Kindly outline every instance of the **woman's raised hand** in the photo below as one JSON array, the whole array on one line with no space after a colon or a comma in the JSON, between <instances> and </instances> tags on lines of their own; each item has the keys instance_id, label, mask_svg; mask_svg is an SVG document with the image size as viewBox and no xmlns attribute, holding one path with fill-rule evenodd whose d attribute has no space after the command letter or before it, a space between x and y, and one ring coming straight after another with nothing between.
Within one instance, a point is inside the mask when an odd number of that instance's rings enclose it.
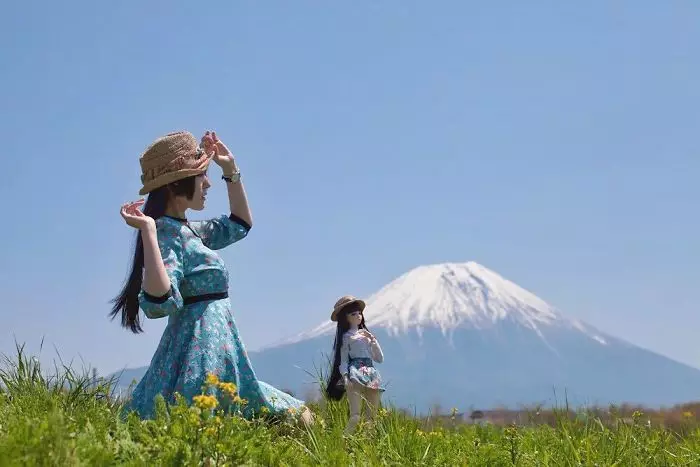
<instances>
[{"instance_id":1,"label":"woman's raised hand","mask_svg":"<svg viewBox=\"0 0 700 467\"><path fill-rule=\"evenodd\" d=\"M143 231L151 228L155 229L155 223L154 219L144 214L139 208L144 204L144 200L140 199L138 201L127 203L121 206L120 214L128 225Z\"/></svg>"},{"instance_id":2,"label":"woman's raised hand","mask_svg":"<svg viewBox=\"0 0 700 467\"><path fill-rule=\"evenodd\" d=\"M226 170L235 170L235 162L232 154L226 146L218 137L214 131L207 131L201 139L201 144L206 154L210 155L213 161L218 165L226 172Z\"/></svg>"},{"instance_id":3,"label":"woman's raised hand","mask_svg":"<svg viewBox=\"0 0 700 467\"><path fill-rule=\"evenodd\" d=\"M361 335L362 334L371 342L376 340L375 336L370 332L366 329L363 328L361 331Z\"/></svg>"}]
</instances>

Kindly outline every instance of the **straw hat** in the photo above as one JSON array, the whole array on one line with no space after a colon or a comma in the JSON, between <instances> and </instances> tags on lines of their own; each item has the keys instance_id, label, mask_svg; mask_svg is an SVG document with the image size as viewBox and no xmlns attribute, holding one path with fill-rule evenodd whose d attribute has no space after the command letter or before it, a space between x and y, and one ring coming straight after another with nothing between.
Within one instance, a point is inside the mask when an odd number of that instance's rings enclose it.
<instances>
[{"instance_id":1,"label":"straw hat","mask_svg":"<svg viewBox=\"0 0 700 467\"><path fill-rule=\"evenodd\" d=\"M144 195L158 188L181 179L204 173L209 165L210 158L199 145L194 135L185 131L181 131L168 134L157 139L147 148L140 158L140 163L142 171L141 180L143 185L138 195Z\"/></svg>"},{"instance_id":2,"label":"straw hat","mask_svg":"<svg viewBox=\"0 0 700 467\"><path fill-rule=\"evenodd\" d=\"M365 311L366 303L362 300L350 295L341 297L335 304L333 311L331 315L331 321L337 321L338 315L342 309L351 304L356 303L360 305L360 311Z\"/></svg>"}]
</instances>

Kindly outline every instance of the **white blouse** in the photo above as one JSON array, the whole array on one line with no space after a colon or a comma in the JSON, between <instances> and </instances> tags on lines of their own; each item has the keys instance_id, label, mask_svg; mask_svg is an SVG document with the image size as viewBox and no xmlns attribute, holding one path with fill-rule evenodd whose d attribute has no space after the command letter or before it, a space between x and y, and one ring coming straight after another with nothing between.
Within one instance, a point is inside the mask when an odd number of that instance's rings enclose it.
<instances>
[{"instance_id":1,"label":"white blouse","mask_svg":"<svg viewBox=\"0 0 700 467\"><path fill-rule=\"evenodd\" d=\"M383 352L377 340L371 340L367 337L359 330L349 330L343 336L341 348L341 360L339 368L341 375L347 375L349 360L359 358L369 358L379 363L383 363Z\"/></svg>"}]
</instances>

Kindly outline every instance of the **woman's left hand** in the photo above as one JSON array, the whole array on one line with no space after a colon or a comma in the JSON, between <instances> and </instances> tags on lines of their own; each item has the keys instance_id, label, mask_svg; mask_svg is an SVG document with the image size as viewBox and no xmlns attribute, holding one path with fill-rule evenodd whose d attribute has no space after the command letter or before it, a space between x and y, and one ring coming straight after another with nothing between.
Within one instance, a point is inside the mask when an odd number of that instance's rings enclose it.
<instances>
[{"instance_id":1,"label":"woman's left hand","mask_svg":"<svg viewBox=\"0 0 700 467\"><path fill-rule=\"evenodd\" d=\"M206 131L201 140L201 144L205 152L211 156L213 161L223 169L227 173L234 172L236 168L234 159L232 154L226 146L217 136L215 132Z\"/></svg>"}]
</instances>

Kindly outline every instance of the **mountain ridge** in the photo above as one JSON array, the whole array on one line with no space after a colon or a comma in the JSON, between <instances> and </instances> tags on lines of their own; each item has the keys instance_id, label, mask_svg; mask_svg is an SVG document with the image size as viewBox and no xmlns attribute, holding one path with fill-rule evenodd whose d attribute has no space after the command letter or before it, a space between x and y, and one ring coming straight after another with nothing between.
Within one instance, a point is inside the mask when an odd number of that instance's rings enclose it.
<instances>
[{"instance_id":1,"label":"mountain ridge","mask_svg":"<svg viewBox=\"0 0 700 467\"><path fill-rule=\"evenodd\" d=\"M418 266L399 276L367 298L365 317L368 327L389 329L389 334L395 335L413 328L438 327L445 336L453 329L464 326L480 329L495 325L501 320L512 319L539 333L539 325L566 325L574 327L605 346L606 340L603 333L586 323L563 314L557 309L527 290L474 261L460 263L452 262ZM312 329L261 347L259 351L333 333L336 324L327 319ZM423 289L416 300L413 294L406 294L406 288ZM425 295L440 297L426 307L423 303Z\"/></svg>"},{"instance_id":2,"label":"mountain ridge","mask_svg":"<svg viewBox=\"0 0 700 467\"><path fill-rule=\"evenodd\" d=\"M562 313L532 293L475 262L435 264L413 268L385 285L367 299L366 322L382 345L386 361L378 366L389 388L383 399L391 404L423 413L436 403L451 407L475 406L481 408L541 404L551 399L554 391L567 394L567 403L595 404L630 403L651 406L673 405L695 399L700 382L700 370L630 343ZM335 323L328 320L309 330L282 341L249 353L256 375L262 380L279 387L288 388L301 396L319 391L319 381L327 373ZM310 381L309 373L317 373Z\"/></svg>"}]
</instances>

